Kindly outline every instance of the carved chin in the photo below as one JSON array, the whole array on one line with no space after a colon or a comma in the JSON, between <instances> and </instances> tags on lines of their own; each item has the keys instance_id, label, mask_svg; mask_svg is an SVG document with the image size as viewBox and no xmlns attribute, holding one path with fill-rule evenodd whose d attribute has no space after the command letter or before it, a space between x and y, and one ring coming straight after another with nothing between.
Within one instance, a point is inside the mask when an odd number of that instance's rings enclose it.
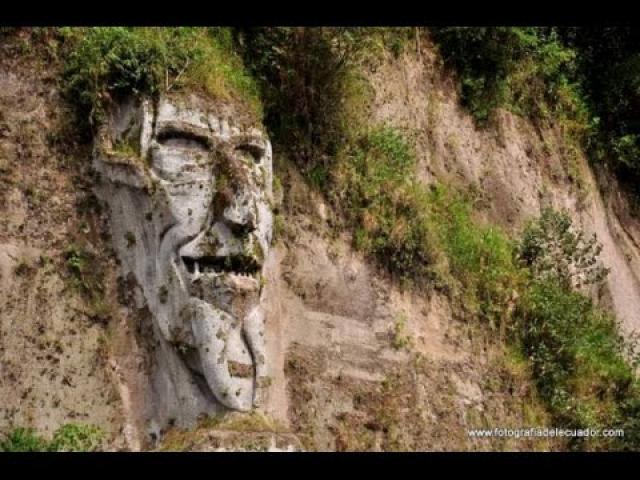
<instances>
[{"instance_id":1,"label":"carved chin","mask_svg":"<svg viewBox=\"0 0 640 480\"><path fill-rule=\"evenodd\" d=\"M212 392L218 401L227 407L238 410L249 410L253 407L254 384L254 363L249 348L242 335L242 322L228 313L201 299L192 297L190 303L192 315L192 326L203 374Z\"/></svg>"},{"instance_id":2,"label":"carved chin","mask_svg":"<svg viewBox=\"0 0 640 480\"><path fill-rule=\"evenodd\" d=\"M233 274L232 272L219 275L215 274L212 275L204 274L192 280L189 284L189 296L201 300L230 315L232 319L240 320L246 317L249 311L257 305L259 301L259 282L256 278Z\"/></svg>"}]
</instances>

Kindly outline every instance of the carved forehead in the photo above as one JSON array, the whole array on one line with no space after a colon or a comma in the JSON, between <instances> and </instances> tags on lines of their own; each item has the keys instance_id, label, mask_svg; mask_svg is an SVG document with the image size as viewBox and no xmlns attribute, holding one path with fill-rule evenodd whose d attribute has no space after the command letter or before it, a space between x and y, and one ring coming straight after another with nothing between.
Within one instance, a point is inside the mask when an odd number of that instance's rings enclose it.
<instances>
[{"instance_id":1,"label":"carved forehead","mask_svg":"<svg viewBox=\"0 0 640 480\"><path fill-rule=\"evenodd\" d=\"M244 167L249 158L256 155L263 159L258 163L249 163L255 170L264 172L267 190L271 187L272 150L268 137L256 124L256 120L236 113L235 106L222 104L197 96L186 97L173 94L161 96L156 102L149 98L138 100L133 98L115 104L110 111L107 121L100 129L97 135L94 152L96 168L107 177L119 183L138 188L151 182L154 164L151 152L153 148L164 145L161 156L165 162L173 158L174 166L190 160L190 147L176 150L164 144L175 132L178 139L201 141L207 149L226 151L226 158Z\"/></svg>"},{"instance_id":2,"label":"carved forehead","mask_svg":"<svg viewBox=\"0 0 640 480\"><path fill-rule=\"evenodd\" d=\"M230 140L237 139L262 143L267 141L262 131L254 125L238 122L239 119L230 108L193 95L185 98L163 96L159 101L155 110L154 134L156 135L167 130L178 130L193 131L219 138Z\"/></svg>"}]
</instances>

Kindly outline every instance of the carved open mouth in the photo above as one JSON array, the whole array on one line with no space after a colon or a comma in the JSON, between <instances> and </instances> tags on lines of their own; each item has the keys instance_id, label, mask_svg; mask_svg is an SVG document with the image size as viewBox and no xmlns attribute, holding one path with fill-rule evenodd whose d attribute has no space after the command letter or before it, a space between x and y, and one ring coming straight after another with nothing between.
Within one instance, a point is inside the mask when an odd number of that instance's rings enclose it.
<instances>
[{"instance_id":1,"label":"carved open mouth","mask_svg":"<svg viewBox=\"0 0 640 480\"><path fill-rule=\"evenodd\" d=\"M260 270L260 265L254 258L242 255L232 255L228 256L203 256L198 258L187 256L182 256L181 258L188 272L193 275L216 273L233 273L237 275L255 276Z\"/></svg>"}]
</instances>

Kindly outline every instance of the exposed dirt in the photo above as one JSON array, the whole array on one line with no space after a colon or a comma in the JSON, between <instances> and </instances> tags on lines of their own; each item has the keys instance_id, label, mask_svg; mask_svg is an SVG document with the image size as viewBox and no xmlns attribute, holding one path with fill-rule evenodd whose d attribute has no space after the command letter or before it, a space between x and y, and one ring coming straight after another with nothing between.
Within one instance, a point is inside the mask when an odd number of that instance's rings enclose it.
<instances>
[{"instance_id":1,"label":"exposed dirt","mask_svg":"<svg viewBox=\"0 0 640 480\"><path fill-rule=\"evenodd\" d=\"M0 63L0 219L0 372L0 433L16 427L32 427L46 436L62 424L72 422L98 425L106 434L105 448L125 448L121 401L110 370L106 324L110 317L108 303L94 302L81 285L90 278L80 278L71 271L67 254L74 244L91 259L87 270L107 293L111 289L116 265L110 264L107 242L103 242L101 225L88 188L89 176L84 164L88 151L65 136L69 116L56 88L57 72L54 62L43 69L43 55L12 55L12 42L4 42Z\"/></svg>"},{"instance_id":2,"label":"exposed dirt","mask_svg":"<svg viewBox=\"0 0 640 480\"><path fill-rule=\"evenodd\" d=\"M455 87L455 79L442 65L435 48L424 41L419 56L410 48L397 59L389 56L368 76L376 95L370 112L375 123L388 124L403 130L414 143L418 159L418 176L426 183L438 181L475 192L487 218L513 232L518 230L544 206L567 209L576 223L589 234L595 233L604 247L600 258L611 271L608 279L609 303L627 334L640 330L640 276L638 244L633 239L638 230L638 222L629 215L628 201L618 188L608 188L611 176L603 174L599 185L583 152L568 141L560 125L542 128L505 110L499 110L487 127L478 128L469 114L462 109ZM603 195L601 187L609 192Z\"/></svg>"},{"instance_id":3,"label":"exposed dirt","mask_svg":"<svg viewBox=\"0 0 640 480\"><path fill-rule=\"evenodd\" d=\"M454 318L446 298L436 293L403 290L351 249L349 237L333 237L326 220L331 217L330 208L305 186L296 170L285 165L277 171L285 187L284 203L288 226L276 248L268 283L273 307L267 321L277 321L277 331L270 322L268 342L277 352L271 356L274 375L267 411L271 416L287 423L310 450L399 450L548 449L554 447L546 442L496 441L489 445L467 438L467 428L484 426L521 426L530 421L531 412L541 412L526 372L514 372L503 366L511 364L485 328L466 324ZM281 394L284 386L287 393L286 399Z\"/></svg>"}]
</instances>

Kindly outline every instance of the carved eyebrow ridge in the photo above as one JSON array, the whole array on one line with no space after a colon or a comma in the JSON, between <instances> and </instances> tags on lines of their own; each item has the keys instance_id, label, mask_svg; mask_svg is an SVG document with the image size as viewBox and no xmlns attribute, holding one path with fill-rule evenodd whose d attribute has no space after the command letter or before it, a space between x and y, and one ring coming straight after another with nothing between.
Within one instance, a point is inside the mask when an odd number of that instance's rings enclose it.
<instances>
[{"instance_id":1,"label":"carved eyebrow ridge","mask_svg":"<svg viewBox=\"0 0 640 480\"><path fill-rule=\"evenodd\" d=\"M192 141L197 143L205 149L212 149L212 140L207 136L191 130L187 130L172 126L165 126L157 135L157 141L160 143L175 139Z\"/></svg>"},{"instance_id":2,"label":"carved eyebrow ridge","mask_svg":"<svg viewBox=\"0 0 640 480\"><path fill-rule=\"evenodd\" d=\"M261 144L253 143L243 143L236 146L234 151L243 151L249 153L253 157L255 161L259 161L262 156L263 156L265 152L265 148Z\"/></svg>"}]
</instances>

